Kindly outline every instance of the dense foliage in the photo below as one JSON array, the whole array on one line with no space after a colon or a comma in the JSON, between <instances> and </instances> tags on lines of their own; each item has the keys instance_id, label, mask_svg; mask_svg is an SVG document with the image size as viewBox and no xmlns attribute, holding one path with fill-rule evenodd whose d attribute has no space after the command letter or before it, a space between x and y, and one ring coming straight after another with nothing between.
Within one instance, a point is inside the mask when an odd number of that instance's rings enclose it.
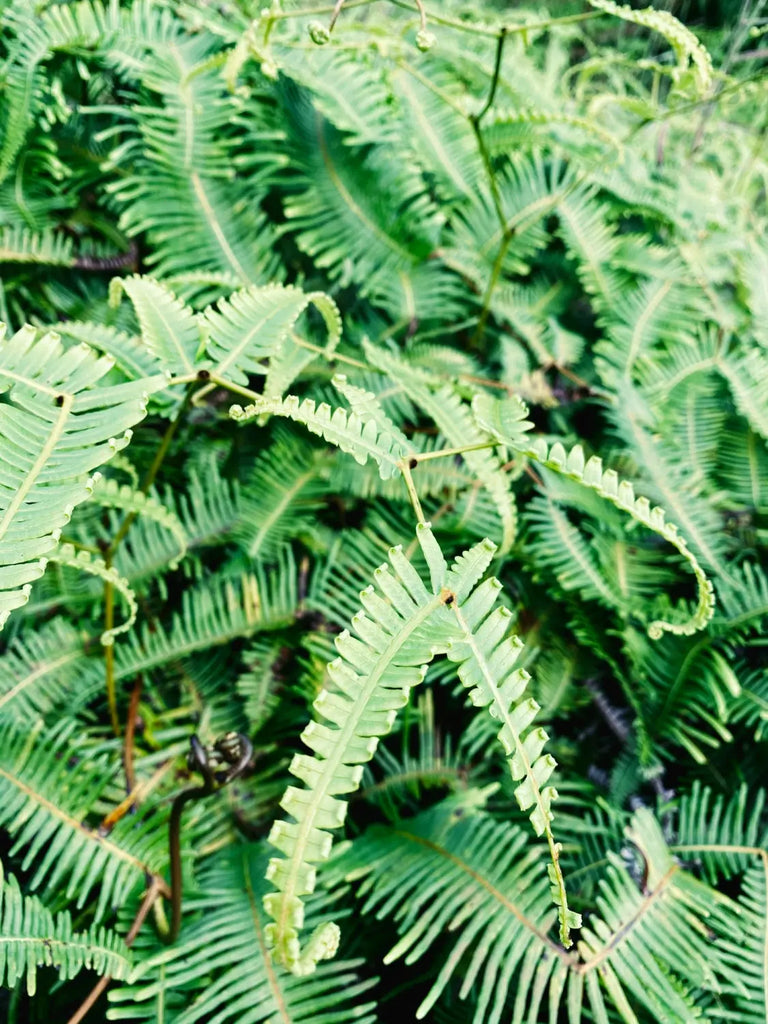
<instances>
[{"instance_id":1,"label":"dense foliage","mask_svg":"<svg viewBox=\"0 0 768 1024\"><path fill-rule=\"evenodd\" d=\"M92 985L102 979L89 1020L200 1022L432 1020L439 1022L764 1022L768 1019L768 819L764 807L767 726L768 512L768 84L760 62L767 4L746 2L729 30L714 30L713 5L677 5L693 22L700 14L710 51L670 12L582 0L529 11L491 3L352 2L311 9L296 2L148 0L0 0L0 347L0 860L0 1012L13 1022L81 1020Z\"/></svg>"}]
</instances>

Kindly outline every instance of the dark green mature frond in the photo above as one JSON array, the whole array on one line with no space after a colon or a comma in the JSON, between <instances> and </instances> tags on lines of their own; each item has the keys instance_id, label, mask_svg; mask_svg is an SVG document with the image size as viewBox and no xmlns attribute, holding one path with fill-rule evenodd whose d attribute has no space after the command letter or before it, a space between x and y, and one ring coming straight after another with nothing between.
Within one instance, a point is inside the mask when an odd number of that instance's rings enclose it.
<instances>
[{"instance_id":1,"label":"dark green mature frond","mask_svg":"<svg viewBox=\"0 0 768 1024\"><path fill-rule=\"evenodd\" d=\"M282 548L274 565L258 564L254 572L240 576L226 574L206 580L183 591L180 611L173 616L168 627L156 622L131 635L115 648L116 678L132 678L139 672L173 664L209 648L229 643L236 639L290 624L296 611L296 566L289 548Z\"/></svg>"},{"instance_id":2,"label":"dark green mature frond","mask_svg":"<svg viewBox=\"0 0 768 1024\"><path fill-rule=\"evenodd\" d=\"M434 982L416 1012L416 1019L424 1019L451 978L461 970L460 998L476 993L477 1003L472 1021L494 1024L509 1017L511 998L517 998L515 1021L524 1019L522 1010L531 1002L530 977L520 981L520 967L539 964L544 985L552 974L555 993L574 957L560 948L549 935L554 919L543 849L528 846L524 831L513 825L501 825L471 806L472 791L452 797L417 817L386 827L374 826L329 867L329 880L361 881L358 889L366 913L395 917L400 939L384 958L388 964L402 958L408 966L427 956L436 957L435 943L448 932L451 944ZM483 797L475 791L474 799L482 804Z\"/></svg>"},{"instance_id":3,"label":"dark green mature frond","mask_svg":"<svg viewBox=\"0 0 768 1024\"><path fill-rule=\"evenodd\" d=\"M31 581L39 578L74 507L88 498L91 485L87 474L127 445L131 437L130 428L145 416L147 395L165 385L164 377L155 377L128 384L101 384L112 363L108 358L99 359L86 347L65 350L53 332L39 336L34 328L28 326L0 343L0 390L9 399L0 406L0 430L4 439L4 468L0 482L0 627L13 609L27 602Z\"/></svg>"},{"instance_id":4,"label":"dark green mature frond","mask_svg":"<svg viewBox=\"0 0 768 1024\"><path fill-rule=\"evenodd\" d=\"M129 951L120 937L100 927L94 927L85 932L74 931L69 913L63 912L54 915L35 897L24 897L14 876L5 878L0 864L0 985L15 986L17 981L24 979L28 995L35 995L37 984L37 968L45 966L55 968L61 981L68 981L84 968L121 979L127 976L131 964Z\"/></svg>"},{"instance_id":5,"label":"dark green mature frond","mask_svg":"<svg viewBox=\"0 0 768 1024\"><path fill-rule=\"evenodd\" d=\"M229 130L243 116L244 98L228 93L220 73L213 39L205 34L190 35L160 7L153 6L133 28L143 52L127 59L118 53L110 54L121 72L141 84L161 105L137 105L132 109L120 109L127 135L110 154L109 166L124 168L127 173L107 186L114 202L122 208L120 227L130 238L145 232L152 245L147 261L160 277L192 270L233 273L243 286L261 280L275 266L270 250L274 236L265 216L259 212L257 202L240 203L233 181L239 143L237 130ZM190 250L189 238L199 240ZM258 108L251 108L258 119Z\"/></svg>"},{"instance_id":6,"label":"dark green mature frond","mask_svg":"<svg viewBox=\"0 0 768 1024\"><path fill-rule=\"evenodd\" d=\"M269 559L282 544L290 539L312 531L329 489L325 480L330 465L326 452L299 442L294 435L282 431L276 433L271 445L261 453L244 483L237 518L233 526L234 537L251 558Z\"/></svg>"},{"instance_id":7,"label":"dark green mature frond","mask_svg":"<svg viewBox=\"0 0 768 1024\"><path fill-rule=\"evenodd\" d=\"M11 857L21 853L21 869L30 872L29 887L54 892L58 887L79 909L92 901L95 919L100 921L111 908L136 895L146 876L164 864L168 853L165 832L157 829L156 810L137 819L127 816L105 837L92 827L90 816L94 799L112 779L116 767L103 755L89 755L72 742L77 725L67 722L44 732L39 728L30 736L27 729L5 726L0 737L0 824L12 837ZM98 895L94 897L93 890L98 885Z\"/></svg>"},{"instance_id":8,"label":"dark green mature frond","mask_svg":"<svg viewBox=\"0 0 768 1024\"><path fill-rule=\"evenodd\" d=\"M338 277L345 260L353 271L355 281L364 292L371 288L378 277L405 271L427 258L436 245L441 217L429 197L421 176L405 161L392 161L389 152L373 146L352 166L343 136L318 113L312 111L301 98L292 107L290 191L285 200L286 226L295 236L298 245L334 278Z\"/></svg>"},{"instance_id":9,"label":"dark green mature frond","mask_svg":"<svg viewBox=\"0 0 768 1024\"><path fill-rule=\"evenodd\" d=\"M21 728L40 715L46 716L52 711L76 712L90 701L103 684L103 666L100 662L86 657L81 633L65 617L58 617L44 625L25 630L16 638L0 658L0 720L12 722Z\"/></svg>"},{"instance_id":10,"label":"dark green mature frond","mask_svg":"<svg viewBox=\"0 0 768 1024\"><path fill-rule=\"evenodd\" d=\"M199 881L203 895L187 900L187 915L197 919L185 926L178 943L143 960L131 974L130 985L113 991L110 1019L155 1022L171 1015L175 1024L201 1024L204 1020L243 1024L267 1024L278 1019L304 1024L345 1024L352 1020L365 1024L375 1022L374 1004L364 998L373 981L363 981L354 973L361 961L342 961L321 965L311 977L297 977L274 962L265 937L269 921L261 906L266 858L263 844L236 844L212 858L201 870ZM315 901L314 917L328 912Z\"/></svg>"}]
</instances>

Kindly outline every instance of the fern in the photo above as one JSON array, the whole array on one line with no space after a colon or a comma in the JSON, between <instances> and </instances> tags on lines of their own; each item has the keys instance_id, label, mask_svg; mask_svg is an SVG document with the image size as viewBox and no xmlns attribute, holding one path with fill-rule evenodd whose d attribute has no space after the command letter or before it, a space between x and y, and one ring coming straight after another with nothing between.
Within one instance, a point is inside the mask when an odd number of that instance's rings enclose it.
<instances>
[{"instance_id":1,"label":"fern","mask_svg":"<svg viewBox=\"0 0 768 1024\"><path fill-rule=\"evenodd\" d=\"M129 953L124 944L114 935L101 928L94 928L86 933L74 932L69 914L61 913L54 917L36 898L23 897L16 879L12 876L5 879L0 868L0 982L11 987L23 977L29 995L35 995L37 982L37 969L42 966L55 967L62 982L71 979L84 967L119 978L125 977L130 969Z\"/></svg>"},{"instance_id":2,"label":"fern","mask_svg":"<svg viewBox=\"0 0 768 1024\"><path fill-rule=\"evenodd\" d=\"M155 377L132 383L98 386L111 362L96 359L89 350L65 350L54 333L38 336L34 328L26 328L3 343L0 349L0 380L10 401L2 406L2 428L7 444L8 469L2 484L2 519L0 523L0 563L3 567L0 626L12 611L27 601L31 582L40 576L72 509L88 497L90 488L88 473L130 442L130 428L144 417L147 395L164 384L164 377ZM46 395L45 403L32 401L32 395Z\"/></svg>"},{"instance_id":3,"label":"fern","mask_svg":"<svg viewBox=\"0 0 768 1024\"><path fill-rule=\"evenodd\" d=\"M0 346L0 848L0 1018L309 1022L427 1018L447 1024L764 1021L766 1010L766 522L766 161L759 9L716 29L710 4L700 42L701 2L666 11L584 0L550 12L488 3L279 5L179 0L0 0L0 318L11 326ZM110 1002L91 1006L86 968ZM166 915L178 938L162 941Z\"/></svg>"}]
</instances>

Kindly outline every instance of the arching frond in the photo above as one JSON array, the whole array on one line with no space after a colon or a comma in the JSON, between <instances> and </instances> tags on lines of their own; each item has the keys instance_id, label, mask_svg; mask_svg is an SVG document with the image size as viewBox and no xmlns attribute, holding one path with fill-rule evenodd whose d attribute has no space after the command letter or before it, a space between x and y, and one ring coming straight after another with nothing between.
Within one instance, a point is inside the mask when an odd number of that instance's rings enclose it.
<instances>
[{"instance_id":1,"label":"arching frond","mask_svg":"<svg viewBox=\"0 0 768 1024\"><path fill-rule=\"evenodd\" d=\"M711 618L714 607L714 588L675 525L666 522L664 510L657 506L652 509L646 497L635 498L632 483L620 481L614 470L603 471L601 458L594 456L586 462L582 448L577 445L568 454L558 441L549 448L543 439L524 446L520 439L520 417L519 402L512 404L510 413L505 412L507 404L487 399L473 406L478 423L493 436L546 466L579 481L642 524L668 541L686 559L697 581L698 604L694 613L685 622L668 622L660 619L648 625L649 634L658 639L665 631L686 635L701 629ZM512 426L507 427L507 415Z\"/></svg>"},{"instance_id":2,"label":"arching frond","mask_svg":"<svg viewBox=\"0 0 768 1024\"><path fill-rule=\"evenodd\" d=\"M259 398L243 409L240 405L233 405L230 409L230 415L239 422L265 415L277 415L289 418L306 426L309 431L322 437L354 457L357 462L364 464L370 458L376 462L383 480L400 474L400 461L410 453L402 443L399 429L395 434L385 428L381 431L375 419L364 419L353 411L349 413L340 408L333 409L325 402L318 404L312 399L307 398L300 402L298 397L290 395L283 399Z\"/></svg>"}]
</instances>

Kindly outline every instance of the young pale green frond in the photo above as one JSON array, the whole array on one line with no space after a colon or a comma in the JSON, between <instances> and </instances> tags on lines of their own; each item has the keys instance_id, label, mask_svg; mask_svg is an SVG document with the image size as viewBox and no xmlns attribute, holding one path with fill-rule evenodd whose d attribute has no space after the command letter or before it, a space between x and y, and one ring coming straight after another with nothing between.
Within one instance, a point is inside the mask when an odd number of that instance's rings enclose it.
<instances>
[{"instance_id":1,"label":"young pale green frond","mask_svg":"<svg viewBox=\"0 0 768 1024\"><path fill-rule=\"evenodd\" d=\"M393 572L385 564L374 572L375 585L361 592L362 609L351 619L356 638L346 630L335 640L339 656L328 667L330 682L314 702L315 711L330 724L311 722L302 734L302 741L314 752L312 756L296 754L290 769L308 788L289 787L280 804L295 820L275 822L269 841L285 856L271 860L267 877L280 891L266 896L264 903L274 921L267 934L279 960L296 973L311 973L319 959L332 956L337 942L330 925L313 937L303 952L297 934L303 923L304 909L301 897L315 891L316 864L327 859L331 848L329 829L342 827L348 805L338 797L359 788L364 764L372 758L381 736L391 732L398 710L407 703L410 689L422 681L428 664L437 653L444 653L456 628L445 606L470 592L492 558L493 546L485 541L469 551L456 564L451 580L455 590L446 589L447 568L429 527L424 524L416 533L430 572L431 587L426 585L399 548L391 549L389 557Z\"/></svg>"},{"instance_id":2,"label":"young pale green frond","mask_svg":"<svg viewBox=\"0 0 768 1024\"><path fill-rule=\"evenodd\" d=\"M100 639L103 646L111 646L116 636L130 630L136 620L138 609L136 598L127 580L123 577L115 566L108 565L103 559L87 550L77 550L70 542L59 546L49 557L49 561L98 578L106 584L111 585L127 605L128 613L124 621L113 627L104 630Z\"/></svg>"},{"instance_id":3,"label":"young pale green frond","mask_svg":"<svg viewBox=\"0 0 768 1024\"><path fill-rule=\"evenodd\" d=\"M171 570L175 569L187 551L187 535L181 522L172 509L163 504L155 497L126 484L119 484L117 480L100 477L95 483L90 500L97 504L105 507L119 509L124 512L151 520L171 533L178 546L178 556L169 560L168 565Z\"/></svg>"},{"instance_id":4,"label":"young pale green frond","mask_svg":"<svg viewBox=\"0 0 768 1024\"><path fill-rule=\"evenodd\" d=\"M114 278L111 287L111 297L113 304L117 303L122 292L128 295L134 307L140 325L142 342L145 347L168 373L180 375L195 373L197 357L202 346L202 332L198 321L191 310L178 300L166 286L151 278L135 275L127 278Z\"/></svg>"},{"instance_id":5,"label":"young pale green frond","mask_svg":"<svg viewBox=\"0 0 768 1024\"><path fill-rule=\"evenodd\" d=\"M11 857L22 852L21 869L31 873L29 886L54 891L58 888L80 909L92 900L93 887L99 886L94 908L95 920L102 919L109 909L137 894L146 876L164 864L168 853L165 831L157 828L157 809L137 819L127 815L107 837L94 830L89 821L95 794L101 794L116 771L104 756L90 756L71 741L77 725L70 721L46 731L5 727L0 736L0 824L12 837Z\"/></svg>"},{"instance_id":6,"label":"young pale green frond","mask_svg":"<svg viewBox=\"0 0 768 1024\"><path fill-rule=\"evenodd\" d=\"M688 70L689 60L692 65L697 95L703 98L709 93L712 83L713 73L712 60L708 51L693 33L668 11L656 9L650 6L640 10L634 9L628 5L621 5L612 0L589 0L591 6L622 19L653 30L663 35L672 48L677 59L676 78Z\"/></svg>"},{"instance_id":7,"label":"young pale green frond","mask_svg":"<svg viewBox=\"0 0 768 1024\"><path fill-rule=\"evenodd\" d=\"M377 463L382 480L401 474L401 461L410 454L409 449L401 443L399 429L393 434L385 426L381 431L375 419L362 417L353 411L349 413L341 408L332 409L326 402L318 404L312 399L299 400L298 396L290 395L283 399L275 398L258 398L245 408L233 404L229 413L237 422L268 415L284 416L305 426L310 432L318 435L354 457L363 466L369 457Z\"/></svg>"},{"instance_id":8,"label":"young pale green frond","mask_svg":"<svg viewBox=\"0 0 768 1024\"><path fill-rule=\"evenodd\" d=\"M30 997L35 994L37 985L37 968L54 966L61 981L70 980L85 968L120 979L127 976L131 964L129 951L121 938L101 927L94 927L86 932L74 932L70 915L64 911L54 915L35 897L23 897L15 877L4 878L0 864L0 986L13 987L23 978Z\"/></svg>"},{"instance_id":9,"label":"young pale green frond","mask_svg":"<svg viewBox=\"0 0 768 1024\"><path fill-rule=\"evenodd\" d=\"M346 1024L350 1021L374 1024L373 1004L364 999L372 981L362 981L354 972L359 962L342 961L320 965L312 977L297 977L274 962L265 942L268 919L260 904L264 889L265 850L262 844L236 844L220 852L201 869L200 885L205 895L186 901L187 915L198 919L184 928L177 944L147 957L131 974L130 985L113 991L109 1020L158 1021L172 1013L173 1024L201 1024L205 1021L221 1024L266 1024L278 1020L307 1024ZM315 901L314 917L325 909Z\"/></svg>"},{"instance_id":10,"label":"young pale green frond","mask_svg":"<svg viewBox=\"0 0 768 1024\"><path fill-rule=\"evenodd\" d=\"M206 335L206 354L212 362L210 373L242 385L248 385L249 375L266 375L264 394L269 397L281 397L284 388L275 389L272 379L273 369L281 366L282 351L290 334L302 314L312 305L323 319L328 336L324 351L326 358L331 356L341 336L341 318L334 301L323 292L304 292L291 285L272 284L236 292L205 311L200 322ZM284 380L283 374L279 374L284 385L292 382Z\"/></svg>"},{"instance_id":11,"label":"young pale green frond","mask_svg":"<svg viewBox=\"0 0 768 1024\"><path fill-rule=\"evenodd\" d=\"M603 470L601 458L594 456L587 461L579 444L569 452L558 442L549 447L543 439L538 439L533 443L522 444L519 437L506 430L506 413L493 411L494 404L502 401L488 398L474 407L475 415L480 426L502 443L507 444L536 461L583 484L670 543L687 561L696 578L699 601L694 612L684 621L656 620L648 626L649 635L657 639L665 632L689 635L704 627L711 618L714 610L714 593L713 586L676 526L667 522L664 510L657 506L652 508L646 497L635 498L633 484L620 480L614 470ZM512 421L516 425L518 412L516 403L512 411Z\"/></svg>"},{"instance_id":12,"label":"young pale green frond","mask_svg":"<svg viewBox=\"0 0 768 1024\"><path fill-rule=\"evenodd\" d=\"M548 936L553 920L543 848L528 845L524 831L515 825L502 825L472 807L467 794L457 794L425 813L388 827L373 826L330 866L329 881L362 879L359 889L366 913L395 917L400 938L384 959L389 963L401 958L409 965L427 957L445 956L436 978L415 1014L424 1019L454 975L461 976L460 998L476 993L477 1001L472 1024L499 1024L501 1020L533 1021L542 990L549 984L555 1005L567 971L575 959ZM448 934L450 945L446 956L442 943ZM535 983L531 968L537 969Z\"/></svg>"},{"instance_id":13,"label":"young pale green frond","mask_svg":"<svg viewBox=\"0 0 768 1024\"><path fill-rule=\"evenodd\" d=\"M512 612L496 603L502 586L496 579L488 579L463 600L452 602L451 606L460 630L459 636L451 641L447 653L448 659L458 664L457 672L462 684L470 691L469 698L475 706L488 708L490 715L502 724L497 737L505 750L512 778L518 783L514 793L521 810L530 812L530 819L537 836L546 835L551 858L550 871L553 899L559 910L561 940L566 947L571 945L570 929L580 927L580 916L569 911L564 879L559 864L559 846L555 843L551 828L551 802L557 795L555 787L546 785L556 766L555 758L542 752L549 737L542 727L532 727L539 707L528 691L529 672L515 666L523 644L511 630Z\"/></svg>"},{"instance_id":14,"label":"young pale green frond","mask_svg":"<svg viewBox=\"0 0 768 1024\"><path fill-rule=\"evenodd\" d=\"M165 386L162 375L125 384L99 385L112 363L108 358L97 358L85 345L65 350L53 332L39 336L34 328L26 327L0 343L0 391L8 398L0 407L0 430L4 443L4 465L0 483L0 627L13 609L27 602L32 580L39 578L74 507L88 498L91 487L88 474L129 443L131 427L144 418L148 394Z\"/></svg>"}]
</instances>

